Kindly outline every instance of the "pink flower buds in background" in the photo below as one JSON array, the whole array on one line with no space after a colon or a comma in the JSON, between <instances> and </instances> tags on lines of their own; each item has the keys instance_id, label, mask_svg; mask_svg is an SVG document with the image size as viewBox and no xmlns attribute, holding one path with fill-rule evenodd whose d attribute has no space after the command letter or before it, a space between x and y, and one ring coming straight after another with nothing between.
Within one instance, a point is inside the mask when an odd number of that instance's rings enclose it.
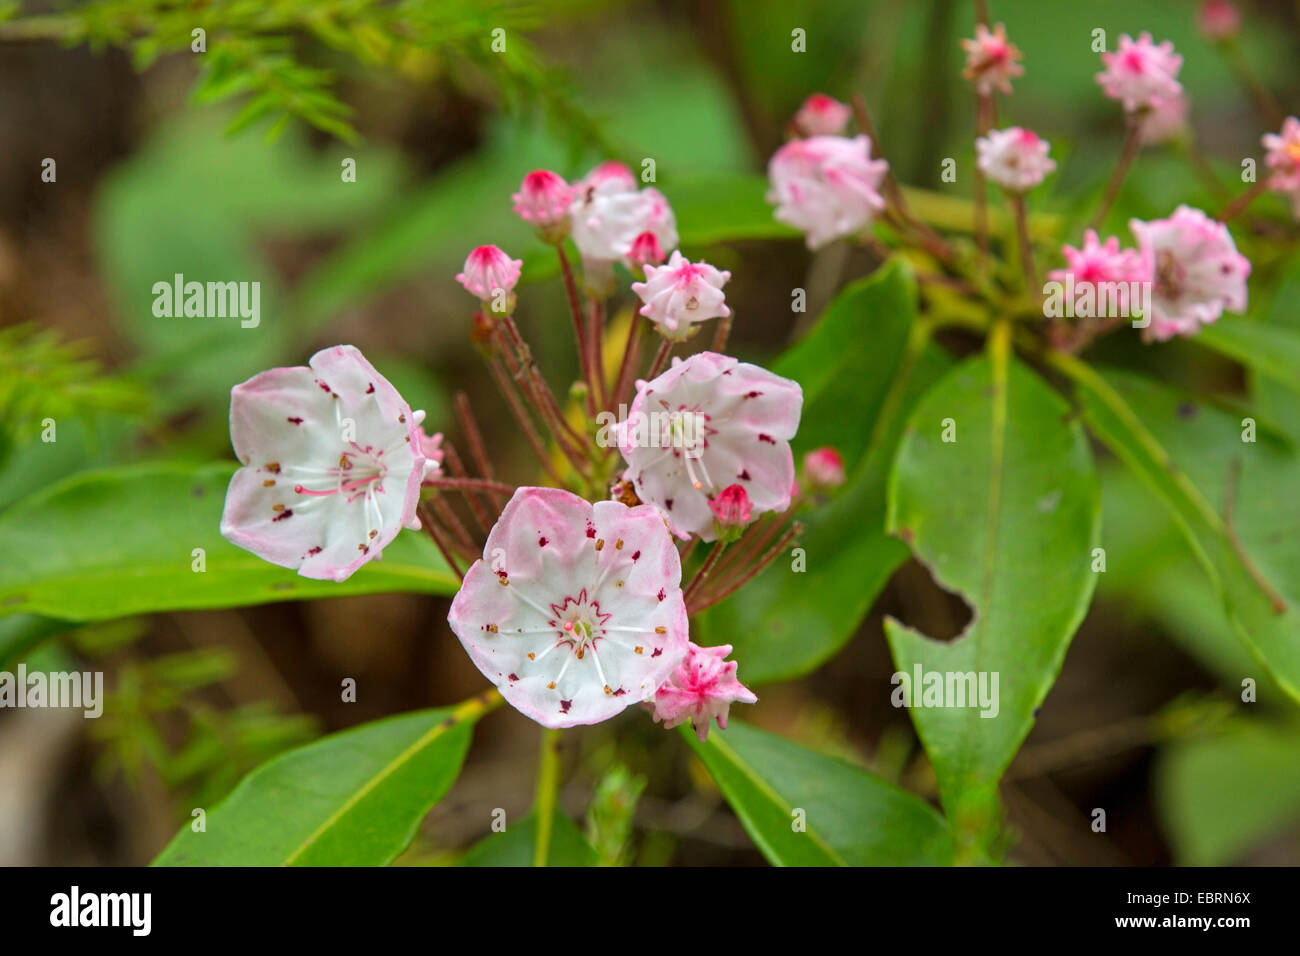
<instances>
[{"instance_id":1,"label":"pink flower buds in background","mask_svg":"<svg viewBox=\"0 0 1300 956\"><path fill-rule=\"evenodd\" d=\"M1010 127L1002 130L994 130L976 140L977 166L989 180L1010 192L1022 193L1040 184L1048 173L1056 168L1055 162L1049 158L1050 144L1031 130L1015 127Z\"/></svg>"},{"instance_id":2,"label":"pink flower buds in background","mask_svg":"<svg viewBox=\"0 0 1300 956\"><path fill-rule=\"evenodd\" d=\"M1214 42L1220 42L1235 37L1241 28L1241 14L1236 5L1228 0L1205 0L1199 8L1197 19L1199 28L1204 37Z\"/></svg>"},{"instance_id":3,"label":"pink flower buds in background","mask_svg":"<svg viewBox=\"0 0 1300 956\"><path fill-rule=\"evenodd\" d=\"M851 107L825 94L815 93L807 98L795 115L793 122L796 131L802 136L839 135L845 130L852 113Z\"/></svg>"},{"instance_id":4,"label":"pink flower buds in background","mask_svg":"<svg viewBox=\"0 0 1300 956\"><path fill-rule=\"evenodd\" d=\"M519 280L523 260L512 260L498 247L491 245L476 247L466 259L463 270L455 279L483 302L491 302L498 292L511 293Z\"/></svg>"},{"instance_id":5,"label":"pink flower buds in background","mask_svg":"<svg viewBox=\"0 0 1300 956\"><path fill-rule=\"evenodd\" d=\"M654 233L648 231L640 234L634 241L628 257L629 265L634 268L639 266L643 269L647 266L657 266L663 263L666 256Z\"/></svg>"},{"instance_id":6,"label":"pink flower buds in background","mask_svg":"<svg viewBox=\"0 0 1300 956\"><path fill-rule=\"evenodd\" d=\"M1188 104L1184 96L1180 95L1175 97L1158 99L1139 119L1139 139L1143 145L1156 145L1174 139L1187 128Z\"/></svg>"},{"instance_id":7,"label":"pink flower buds in background","mask_svg":"<svg viewBox=\"0 0 1300 956\"><path fill-rule=\"evenodd\" d=\"M720 728L726 730L730 704L734 702L757 703L757 697L737 679L738 663L725 661L733 646L701 647L689 642L686 656L655 695L653 719L664 723L665 729L675 727L689 720L701 743L707 739L710 720L715 719Z\"/></svg>"},{"instance_id":8,"label":"pink flower buds in background","mask_svg":"<svg viewBox=\"0 0 1300 956\"><path fill-rule=\"evenodd\" d=\"M1071 274L1076 285L1086 283L1092 284L1109 282L1124 283L1132 281L1148 281L1150 277L1145 268L1141 254L1135 249L1121 249L1119 239L1111 236L1103 244L1094 230L1089 229L1085 232L1083 245L1077 249L1068 245L1062 246L1062 253L1067 263L1066 268L1050 271L1048 278L1063 283Z\"/></svg>"},{"instance_id":9,"label":"pink flower buds in background","mask_svg":"<svg viewBox=\"0 0 1300 956\"><path fill-rule=\"evenodd\" d=\"M1147 222L1132 220L1129 227L1137 238L1145 272L1153 280L1150 336L1157 340L1194 334L1203 325L1215 322L1225 309L1243 313L1247 304L1247 280L1251 267L1249 261L1237 252L1234 241L1225 225L1209 218L1204 212L1182 205L1169 218Z\"/></svg>"},{"instance_id":10,"label":"pink flower buds in background","mask_svg":"<svg viewBox=\"0 0 1300 956\"><path fill-rule=\"evenodd\" d=\"M803 460L805 478L811 487L829 489L842 485L846 479L843 458L836 449L828 446L816 449L806 454Z\"/></svg>"},{"instance_id":11,"label":"pink flower buds in background","mask_svg":"<svg viewBox=\"0 0 1300 956\"><path fill-rule=\"evenodd\" d=\"M1144 31L1135 43L1127 34L1120 36L1118 52L1102 52L1101 57L1105 70L1095 75L1106 96L1122 103L1125 110L1131 112L1155 107L1160 100L1169 99L1182 95L1182 86L1176 79L1182 64L1182 57L1175 52L1171 42L1165 41L1158 45L1154 44L1150 33Z\"/></svg>"},{"instance_id":12,"label":"pink flower buds in background","mask_svg":"<svg viewBox=\"0 0 1300 956\"><path fill-rule=\"evenodd\" d=\"M568 234L568 211L577 190L557 174L548 170L531 171L525 176L517 193L513 194L514 210L523 220L535 226L544 240L554 243L562 240Z\"/></svg>"},{"instance_id":13,"label":"pink flower buds in background","mask_svg":"<svg viewBox=\"0 0 1300 956\"><path fill-rule=\"evenodd\" d=\"M1287 195L1292 200L1294 214L1300 218L1300 120L1293 116L1285 118L1279 134L1267 133L1262 138L1262 143L1267 152L1265 162L1270 171L1268 189Z\"/></svg>"},{"instance_id":14,"label":"pink flower buds in background","mask_svg":"<svg viewBox=\"0 0 1300 956\"><path fill-rule=\"evenodd\" d=\"M780 148L770 160L768 170L771 187L766 199L777 206L774 218L805 233L808 248L816 249L838 238L855 234L872 222L887 206L879 191L888 166L887 161L871 159L871 140L863 134L855 137L823 136L792 140Z\"/></svg>"},{"instance_id":15,"label":"pink flower buds in background","mask_svg":"<svg viewBox=\"0 0 1300 956\"><path fill-rule=\"evenodd\" d=\"M976 26L975 39L962 39L961 45L966 52L966 64L963 70L963 77L973 82L978 93L987 97L995 88L1006 96L1012 93L1010 79L1024 75L1024 69L1019 63L1021 51L1007 39L1004 25L999 22L991 33L985 24L981 23Z\"/></svg>"},{"instance_id":16,"label":"pink flower buds in background","mask_svg":"<svg viewBox=\"0 0 1300 956\"><path fill-rule=\"evenodd\" d=\"M632 283L632 290L645 303L638 313L651 319L664 337L677 341L687 338L693 331L694 323L713 318L730 316L730 310L726 305L722 287L730 278L730 272L717 269L705 262L691 263L678 251L674 251L667 265L645 267L646 282Z\"/></svg>"}]
</instances>

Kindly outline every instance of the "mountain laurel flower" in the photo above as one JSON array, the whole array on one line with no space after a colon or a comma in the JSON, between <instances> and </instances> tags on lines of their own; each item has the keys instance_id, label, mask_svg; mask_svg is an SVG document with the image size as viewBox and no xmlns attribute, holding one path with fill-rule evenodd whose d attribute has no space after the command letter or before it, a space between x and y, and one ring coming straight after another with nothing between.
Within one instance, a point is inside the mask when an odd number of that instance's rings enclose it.
<instances>
[{"instance_id":1,"label":"mountain laurel flower","mask_svg":"<svg viewBox=\"0 0 1300 956\"><path fill-rule=\"evenodd\" d=\"M593 278L604 284L611 264L620 260L631 267L633 247L644 233L650 232L661 250L675 248L679 241L674 213L666 198L653 186L638 190L636 179L627 167L619 163L607 162L595 168L578 185L570 210L571 236ZM644 253L646 240L641 240Z\"/></svg>"},{"instance_id":2,"label":"mountain laurel flower","mask_svg":"<svg viewBox=\"0 0 1300 956\"><path fill-rule=\"evenodd\" d=\"M1111 236L1103 244L1094 230L1090 229L1085 232L1083 245L1077 249L1068 245L1062 246L1062 254L1066 261L1066 268L1051 271L1047 278L1059 282L1065 282L1072 275L1074 284L1123 283L1150 279L1141 254L1137 249L1121 249L1119 238Z\"/></svg>"},{"instance_id":3,"label":"mountain laurel flower","mask_svg":"<svg viewBox=\"0 0 1300 956\"><path fill-rule=\"evenodd\" d=\"M745 488L738 484L731 484L709 501L709 505L714 517L714 533L719 540L735 540L752 519L752 506Z\"/></svg>"},{"instance_id":4,"label":"mountain laurel flower","mask_svg":"<svg viewBox=\"0 0 1300 956\"><path fill-rule=\"evenodd\" d=\"M1136 42L1127 34L1121 35L1117 52L1102 52L1101 59L1105 69L1094 76L1106 96L1122 103L1125 110L1131 112L1155 107L1160 100L1169 99L1182 95L1182 86L1176 79L1184 59L1176 53L1170 40L1155 45L1149 32L1142 32Z\"/></svg>"},{"instance_id":5,"label":"mountain laurel flower","mask_svg":"<svg viewBox=\"0 0 1300 956\"><path fill-rule=\"evenodd\" d=\"M794 117L794 127L802 136L839 135L844 131L852 114L851 107L826 94L814 93L806 99Z\"/></svg>"},{"instance_id":6,"label":"mountain laurel flower","mask_svg":"<svg viewBox=\"0 0 1300 956\"><path fill-rule=\"evenodd\" d=\"M809 451L803 458L804 474L809 484L816 488L830 489L844 484L846 477L843 458L836 449L828 446Z\"/></svg>"},{"instance_id":7,"label":"mountain laurel flower","mask_svg":"<svg viewBox=\"0 0 1300 956\"><path fill-rule=\"evenodd\" d=\"M731 702L754 704L758 698L737 679L738 662L726 662L725 658L732 652L733 646L701 647L689 642L686 656L654 696L653 719L670 729L689 721L701 742L706 741L711 719L722 729L726 730Z\"/></svg>"},{"instance_id":8,"label":"mountain laurel flower","mask_svg":"<svg viewBox=\"0 0 1300 956\"><path fill-rule=\"evenodd\" d=\"M377 558L403 527L419 528L416 512L422 480L439 466L426 455L438 447L420 428L425 413L412 411L393 386L353 346L338 346L317 351L306 367L274 368L232 388L230 418L231 442L242 465L230 480L221 521L221 534L231 542L276 565L288 567L309 578L343 581L365 563Z\"/></svg>"},{"instance_id":9,"label":"mountain laurel flower","mask_svg":"<svg viewBox=\"0 0 1300 956\"><path fill-rule=\"evenodd\" d=\"M478 669L518 711L549 728L597 723L616 715L631 703L650 700L684 657L688 646L688 620L682 592L679 553L658 512L649 506L629 508L615 500L590 503L568 491L526 486L515 491L489 534L482 559L472 565L451 605L448 621Z\"/></svg>"},{"instance_id":10,"label":"mountain laurel flower","mask_svg":"<svg viewBox=\"0 0 1300 956\"><path fill-rule=\"evenodd\" d=\"M1185 97L1180 95L1175 97L1161 98L1138 118L1138 134L1140 142L1144 145L1157 145L1174 139L1186 130L1189 108Z\"/></svg>"},{"instance_id":11,"label":"mountain laurel flower","mask_svg":"<svg viewBox=\"0 0 1300 956\"><path fill-rule=\"evenodd\" d=\"M710 501L727 486L738 484L746 490L754 514L783 511L789 506L794 482L793 458L789 443L797 431L803 401L801 386L759 367L713 352L700 352L683 359L674 358L672 367L650 382L641 381L626 418L615 429L621 453L629 466L624 477L631 481L640 500L657 506L676 535L686 538L695 533L708 542L717 539Z\"/></svg>"},{"instance_id":12,"label":"mountain laurel flower","mask_svg":"<svg viewBox=\"0 0 1300 956\"><path fill-rule=\"evenodd\" d=\"M1136 237L1146 273L1153 280L1150 337L1156 340L1192 335L1203 325L1216 322L1225 309L1242 313L1247 307L1247 280L1251 267L1249 261L1238 253L1227 226L1210 218L1202 211L1182 205L1169 218L1147 222L1131 219L1130 228Z\"/></svg>"},{"instance_id":13,"label":"mountain laurel flower","mask_svg":"<svg viewBox=\"0 0 1300 956\"><path fill-rule=\"evenodd\" d=\"M509 298L521 275L522 260L512 259L497 246L485 245L473 249L465 261L463 271L455 277L466 289L485 303L494 304L497 297L503 293Z\"/></svg>"},{"instance_id":14,"label":"mountain laurel flower","mask_svg":"<svg viewBox=\"0 0 1300 956\"><path fill-rule=\"evenodd\" d=\"M1285 119L1278 134L1269 133L1262 136L1262 143L1267 152L1265 162L1270 171L1267 187L1290 197L1296 217L1300 217L1300 121L1294 115Z\"/></svg>"},{"instance_id":15,"label":"mountain laurel flower","mask_svg":"<svg viewBox=\"0 0 1300 956\"><path fill-rule=\"evenodd\" d=\"M666 257L654 233L648 231L640 234L634 241L628 257L629 266L633 268L639 267L643 269L647 266L659 266L665 261Z\"/></svg>"},{"instance_id":16,"label":"mountain laurel flower","mask_svg":"<svg viewBox=\"0 0 1300 956\"><path fill-rule=\"evenodd\" d=\"M767 168L771 187L766 198L776 206L775 218L803 232L809 249L817 249L838 238L855 234L871 223L887 206L879 190L889 165L886 160L872 160L870 139L864 134L852 138L823 135L788 141L772 157Z\"/></svg>"},{"instance_id":17,"label":"mountain laurel flower","mask_svg":"<svg viewBox=\"0 0 1300 956\"><path fill-rule=\"evenodd\" d=\"M963 77L973 82L977 92L987 97L996 89L1005 95L1012 94L1010 79L1024 75L1024 68L1020 65L1021 53L1016 46L1008 41L1004 25L999 22L991 32L985 24L981 23L976 26L975 39L962 39L961 44L966 53L966 64L963 70Z\"/></svg>"},{"instance_id":18,"label":"mountain laurel flower","mask_svg":"<svg viewBox=\"0 0 1300 956\"><path fill-rule=\"evenodd\" d=\"M514 211L520 218L536 227L543 239L552 243L561 241L568 234L568 212L577 189L569 185L560 175L548 170L540 169L527 173L522 181L519 191L512 195Z\"/></svg>"},{"instance_id":19,"label":"mountain laurel flower","mask_svg":"<svg viewBox=\"0 0 1300 956\"><path fill-rule=\"evenodd\" d=\"M977 167L992 182L1009 192L1022 193L1040 184L1046 176L1056 168L1056 164L1049 156L1050 144L1031 130L1015 127L1011 127L1001 130L991 130L987 135L976 139Z\"/></svg>"},{"instance_id":20,"label":"mountain laurel flower","mask_svg":"<svg viewBox=\"0 0 1300 956\"><path fill-rule=\"evenodd\" d=\"M1233 38L1238 34L1241 26L1241 14L1236 5L1228 0L1205 0L1200 5L1197 18L1198 26L1202 35L1213 42L1219 42Z\"/></svg>"},{"instance_id":21,"label":"mountain laurel flower","mask_svg":"<svg viewBox=\"0 0 1300 956\"><path fill-rule=\"evenodd\" d=\"M695 322L731 315L721 288L730 278L730 272L719 270L705 262L691 263L678 251L674 251L668 263L661 266L645 265L645 282L633 283L631 289L644 303L639 313L650 319L665 338L676 341L683 340L693 334Z\"/></svg>"}]
</instances>

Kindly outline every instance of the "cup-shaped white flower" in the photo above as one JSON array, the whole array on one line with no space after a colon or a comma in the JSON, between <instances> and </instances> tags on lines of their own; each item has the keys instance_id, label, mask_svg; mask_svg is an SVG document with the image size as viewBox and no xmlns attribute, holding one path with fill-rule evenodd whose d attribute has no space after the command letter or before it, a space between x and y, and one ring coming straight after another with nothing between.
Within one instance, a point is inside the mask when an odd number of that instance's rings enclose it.
<instances>
[{"instance_id":1,"label":"cup-shaped white flower","mask_svg":"<svg viewBox=\"0 0 1300 956\"><path fill-rule=\"evenodd\" d=\"M275 564L296 569L305 577L343 581L365 562L376 558L403 527L419 528L415 514L424 473L438 466L425 455L431 449L420 427L424 412L413 412L394 387L352 346L337 346L316 352L306 367L275 368L261 373L232 389L230 420L232 444L242 466L230 480L220 530L229 541Z\"/></svg>"},{"instance_id":2,"label":"cup-shaped white flower","mask_svg":"<svg viewBox=\"0 0 1300 956\"><path fill-rule=\"evenodd\" d=\"M620 450L629 467L625 474L641 500L659 507L674 532L684 538L694 534L709 542L716 537L710 501L730 485L738 484L747 492L753 515L788 508L795 480L790 440L796 433L802 409L802 390L797 383L731 357L705 351L674 362L672 367L651 382L640 382L626 419L616 426Z\"/></svg>"},{"instance_id":3,"label":"cup-shaped white flower","mask_svg":"<svg viewBox=\"0 0 1300 956\"><path fill-rule=\"evenodd\" d=\"M855 234L872 222L887 206L880 191L888 166L887 161L871 159L871 141L866 135L849 137L823 135L789 141L773 154L768 167L770 185L767 200L776 205L775 218L805 233L807 247L817 249L838 238Z\"/></svg>"},{"instance_id":4,"label":"cup-shaped white flower","mask_svg":"<svg viewBox=\"0 0 1300 956\"><path fill-rule=\"evenodd\" d=\"M692 334L694 323L714 318L730 316L722 287L730 278L730 272L719 270L706 262L692 263L675 250L667 264L658 267L645 265L646 282L632 283L632 291L638 295L644 304L639 313L651 319L664 337L673 340L683 340Z\"/></svg>"},{"instance_id":5,"label":"cup-shaped white flower","mask_svg":"<svg viewBox=\"0 0 1300 956\"><path fill-rule=\"evenodd\" d=\"M614 500L591 503L560 489L528 487L517 489L488 536L483 557L470 568L447 618L475 665L515 708L546 727L566 727L605 721L633 703L649 700L687 652L688 628L678 552L659 514L649 506L628 507Z\"/></svg>"},{"instance_id":6,"label":"cup-shaped white flower","mask_svg":"<svg viewBox=\"0 0 1300 956\"><path fill-rule=\"evenodd\" d=\"M675 215L665 196L653 187L638 189L636 179L626 167L619 163L607 162L597 167L577 185L574 199L569 211L572 239L586 265L601 281L614 261L629 261L638 237L647 232L654 236L660 249L674 249L678 243Z\"/></svg>"}]
</instances>

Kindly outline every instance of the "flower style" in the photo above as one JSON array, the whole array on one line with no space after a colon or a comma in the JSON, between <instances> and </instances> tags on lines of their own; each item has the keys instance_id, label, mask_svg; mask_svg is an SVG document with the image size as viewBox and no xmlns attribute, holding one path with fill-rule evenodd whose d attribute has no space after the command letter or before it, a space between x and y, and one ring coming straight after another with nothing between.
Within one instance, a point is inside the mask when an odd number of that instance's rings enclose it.
<instances>
[{"instance_id":1,"label":"flower style","mask_svg":"<svg viewBox=\"0 0 1300 956\"><path fill-rule=\"evenodd\" d=\"M963 77L973 82L978 93L985 96L990 95L995 88L1005 95L1012 94L1010 79L1024 75L1024 69L1019 63L1021 52L1016 46L1008 41L1004 25L999 22L991 33L985 24L981 23L976 26L975 39L962 39L961 45L966 52L966 64L963 71Z\"/></svg>"},{"instance_id":2,"label":"flower style","mask_svg":"<svg viewBox=\"0 0 1300 956\"><path fill-rule=\"evenodd\" d=\"M232 443L242 465L230 480L221 521L221 533L230 541L272 563L297 570L304 577L343 581L365 562L377 558L403 527L419 528L415 515L422 479L438 467L426 454L437 450L436 438L427 438L420 427L424 412L413 412L391 384L353 346L338 346L317 352L306 367L275 368L261 373L232 389L230 420Z\"/></svg>"},{"instance_id":3,"label":"flower style","mask_svg":"<svg viewBox=\"0 0 1300 956\"><path fill-rule=\"evenodd\" d=\"M725 731L731 702L754 704L758 698L737 679L738 663L723 660L732 652L733 646L701 647L689 642L686 656L655 695L653 718L656 722L662 721L667 730L690 720L700 742L707 740L710 719L716 719L718 726Z\"/></svg>"},{"instance_id":4,"label":"flower style","mask_svg":"<svg viewBox=\"0 0 1300 956\"><path fill-rule=\"evenodd\" d=\"M807 453L803 458L804 473L810 485L817 488L833 488L842 485L846 479L844 461L839 452L831 447L822 447Z\"/></svg>"},{"instance_id":5,"label":"flower style","mask_svg":"<svg viewBox=\"0 0 1300 956\"><path fill-rule=\"evenodd\" d=\"M522 267L522 260L513 260L499 248L493 245L483 245L472 250L465 262L463 271L454 278L482 301L490 301L500 291L510 294L519 280Z\"/></svg>"},{"instance_id":6,"label":"flower style","mask_svg":"<svg viewBox=\"0 0 1300 956\"><path fill-rule=\"evenodd\" d=\"M1184 95L1158 99L1138 120L1138 134L1140 142L1144 145L1156 145L1174 139L1186 129L1188 114L1188 104Z\"/></svg>"},{"instance_id":7,"label":"flower style","mask_svg":"<svg viewBox=\"0 0 1300 956\"><path fill-rule=\"evenodd\" d=\"M1268 182L1268 189L1287 195L1291 199L1295 215L1300 218L1300 121L1294 116L1289 116L1284 121L1279 134L1267 133L1262 138L1262 143L1267 152L1265 162L1271 173Z\"/></svg>"},{"instance_id":8,"label":"flower style","mask_svg":"<svg viewBox=\"0 0 1300 956\"><path fill-rule=\"evenodd\" d=\"M994 130L976 140L977 166L988 179L1009 192L1022 193L1041 183L1046 176L1056 168L1055 162L1049 158L1050 144L1031 130L1015 127L1010 127L1002 130Z\"/></svg>"},{"instance_id":9,"label":"flower style","mask_svg":"<svg viewBox=\"0 0 1300 956\"><path fill-rule=\"evenodd\" d=\"M826 94L814 93L807 98L795 115L793 123L796 130L803 136L838 135L844 131L852 114L851 107Z\"/></svg>"},{"instance_id":10,"label":"flower style","mask_svg":"<svg viewBox=\"0 0 1300 956\"><path fill-rule=\"evenodd\" d=\"M1122 103L1125 110L1131 112L1155 107L1160 100L1181 96L1182 86L1176 79L1183 61L1169 40L1155 45L1149 32L1142 32L1136 42L1127 33L1120 36L1117 53L1103 52L1100 56L1105 69L1094 76L1106 96Z\"/></svg>"},{"instance_id":11,"label":"flower style","mask_svg":"<svg viewBox=\"0 0 1300 956\"><path fill-rule=\"evenodd\" d=\"M684 539L695 533L707 542L717 539L710 501L728 485L740 484L748 494L755 515L788 508L794 482L793 458L789 443L797 430L803 403L800 385L756 366L714 352L701 352L684 359L674 358L672 367L651 382L640 382L626 419L616 427L620 451L629 465L624 478L632 482L639 498L658 507L674 532Z\"/></svg>"},{"instance_id":12,"label":"flower style","mask_svg":"<svg viewBox=\"0 0 1300 956\"><path fill-rule=\"evenodd\" d=\"M1215 322L1225 309L1241 313L1247 306L1247 279L1251 268L1248 260L1238 253L1226 225L1210 219L1204 212L1182 205L1169 218L1147 222L1131 219L1130 228L1137 238L1144 269L1153 280L1150 337L1163 341L1177 335L1192 335L1203 325Z\"/></svg>"},{"instance_id":13,"label":"flower style","mask_svg":"<svg viewBox=\"0 0 1300 956\"><path fill-rule=\"evenodd\" d=\"M557 174L549 170L539 169L525 175L518 192L512 195L514 211L520 218L536 227L545 240L553 242L563 239L568 229L568 211L577 190Z\"/></svg>"},{"instance_id":14,"label":"flower style","mask_svg":"<svg viewBox=\"0 0 1300 956\"><path fill-rule=\"evenodd\" d=\"M836 136L816 136L787 142L770 159L768 170L771 187L766 199L777 206L774 218L805 233L808 248L817 249L838 238L856 233L872 222L887 206L879 191L888 167L886 160L872 160L870 139L864 134L851 138Z\"/></svg>"},{"instance_id":15,"label":"flower style","mask_svg":"<svg viewBox=\"0 0 1300 956\"><path fill-rule=\"evenodd\" d=\"M616 501L588 502L565 490L527 487L517 489L488 536L483 557L468 570L447 619L476 666L513 707L544 726L555 728L600 722L617 714L631 703L649 700L685 655L688 644L688 620L682 593L679 554L658 513L649 506L629 508Z\"/></svg>"},{"instance_id":16,"label":"flower style","mask_svg":"<svg viewBox=\"0 0 1300 956\"><path fill-rule=\"evenodd\" d=\"M674 251L668 263L662 266L645 265L646 282L632 283L632 291L638 295L644 304L639 313L651 319L664 337L677 342L692 335L694 323L731 314L721 288L730 278L730 272L719 270L705 262L691 263L678 251Z\"/></svg>"},{"instance_id":17,"label":"flower style","mask_svg":"<svg viewBox=\"0 0 1300 956\"><path fill-rule=\"evenodd\" d=\"M1122 283L1133 281L1142 281L1149 278L1141 253L1135 249L1121 249L1119 239L1113 236L1101 243L1096 232L1090 229L1085 232L1083 245L1077 249L1068 245L1062 246L1062 254L1067 264L1065 268L1051 271L1048 278L1064 283L1071 274L1075 284Z\"/></svg>"},{"instance_id":18,"label":"flower style","mask_svg":"<svg viewBox=\"0 0 1300 956\"><path fill-rule=\"evenodd\" d=\"M666 198L653 186L638 190L636 179L625 165L608 161L597 167L578 185L569 211L572 238L589 270L596 272L604 271L615 261L630 262L634 246L643 233L651 233L661 250L676 248L678 241L675 216Z\"/></svg>"}]
</instances>

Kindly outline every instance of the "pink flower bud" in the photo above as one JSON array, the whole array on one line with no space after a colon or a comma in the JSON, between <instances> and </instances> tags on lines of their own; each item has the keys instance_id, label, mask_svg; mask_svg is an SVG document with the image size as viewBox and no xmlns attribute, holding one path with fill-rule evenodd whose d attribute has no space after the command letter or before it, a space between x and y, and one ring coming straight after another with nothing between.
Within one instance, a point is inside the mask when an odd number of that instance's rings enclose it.
<instances>
[{"instance_id":1,"label":"pink flower bud","mask_svg":"<svg viewBox=\"0 0 1300 956\"><path fill-rule=\"evenodd\" d=\"M718 525L723 529L742 528L751 522L751 502L745 489L740 484L732 484L723 489L719 494L709 501L709 506Z\"/></svg>"},{"instance_id":2,"label":"pink flower bud","mask_svg":"<svg viewBox=\"0 0 1300 956\"><path fill-rule=\"evenodd\" d=\"M672 728L689 721L701 742L706 741L711 719L715 720L720 728L726 730L730 704L734 702L755 703L758 698L737 679L737 662L726 662L725 658L732 652L732 646L702 647L689 642L686 655L655 694L653 704L653 719L664 724L665 728Z\"/></svg>"},{"instance_id":3,"label":"pink flower bud","mask_svg":"<svg viewBox=\"0 0 1300 956\"><path fill-rule=\"evenodd\" d=\"M1300 219L1300 121L1294 116L1285 118L1279 134L1268 133L1262 137L1262 143L1266 151L1265 163L1269 170L1268 188L1289 197L1292 203L1294 214Z\"/></svg>"},{"instance_id":4,"label":"pink flower bud","mask_svg":"<svg viewBox=\"0 0 1300 956\"><path fill-rule=\"evenodd\" d=\"M628 255L628 260L631 267L659 266L663 263L666 257L654 232L646 231L639 234L633 242Z\"/></svg>"},{"instance_id":5,"label":"pink flower bud","mask_svg":"<svg viewBox=\"0 0 1300 956\"><path fill-rule=\"evenodd\" d=\"M825 94L815 93L807 98L794 117L794 127L803 136L827 135L839 135L847 125L852 112L849 106Z\"/></svg>"},{"instance_id":6,"label":"pink flower bud","mask_svg":"<svg viewBox=\"0 0 1300 956\"><path fill-rule=\"evenodd\" d=\"M805 475L812 486L822 488L833 488L842 485L846 479L843 459L837 450L829 446L816 449L806 454L803 461Z\"/></svg>"},{"instance_id":7,"label":"pink flower bud","mask_svg":"<svg viewBox=\"0 0 1300 956\"><path fill-rule=\"evenodd\" d=\"M568 211L577 189L571 186L559 175L548 170L539 169L528 173L522 181L519 192L513 194L514 210L523 220L535 226L548 241L554 241L567 233Z\"/></svg>"},{"instance_id":8,"label":"pink flower bud","mask_svg":"<svg viewBox=\"0 0 1300 956\"><path fill-rule=\"evenodd\" d=\"M1117 52L1100 54L1105 70L1095 76L1107 97L1121 102L1127 112L1154 107L1160 100L1180 96L1183 88L1176 78L1183 62L1182 57L1175 52L1171 42L1165 41L1158 45L1154 44L1150 33L1143 32L1135 43L1127 34L1120 36Z\"/></svg>"},{"instance_id":9,"label":"pink flower bud","mask_svg":"<svg viewBox=\"0 0 1300 956\"><path fill-rule=\"evenodd\" d=\"M1198 25L1201 32L1207 39L1216 42L1232 38L1239 32L1241 24L1241 15L1236 5L1228 0L1204 0L1198 12Z\"/></svg>"},{"instance_id":10,"label":"pink flower bud","mask_svg":"<svg viewBox=\"0 0 1300 956\"><path fill-rule=\"evenodd\" d=\"M491 245L476 247L466 259L463 272L457 274L456 280L482 301L490 301L499 290L510 293L516 285L521 274L522 260L512 260L498 247Z\"/></svg>"},{"instance_id":11,"label":"pink flower bud","mask_svg":"<svg viewBox=\"0 0 1300 956\"><path fill-rule=\"evenodd\" d=\"M645 267L646 282L632 284L632 291L640 297L644 304L639 313L649 318L664 337L673 340L682 340L692 333L694 323L731 314L721 287L730 279L730 272L718 270L706 262L692 263L675 250L667 265Z\"/></svg>"},{"instance_id":12,"label":"pink flower bud","mask_svg":"<svg viewBox=\"0 0 1300 956\"><path fill-rule=\"evenodd\" d=\"M964 39L960 42L967 55L963 76L974 83L977 92L988 96L995 88L1006 96L1012 92L1010 79L1023 75L1024 69L1017 61L1022 57L1019 49L1007 40L1004 24L998 23L991 33L985 24L977 24L975 39Z\"/></svg>"}]
</instances>

